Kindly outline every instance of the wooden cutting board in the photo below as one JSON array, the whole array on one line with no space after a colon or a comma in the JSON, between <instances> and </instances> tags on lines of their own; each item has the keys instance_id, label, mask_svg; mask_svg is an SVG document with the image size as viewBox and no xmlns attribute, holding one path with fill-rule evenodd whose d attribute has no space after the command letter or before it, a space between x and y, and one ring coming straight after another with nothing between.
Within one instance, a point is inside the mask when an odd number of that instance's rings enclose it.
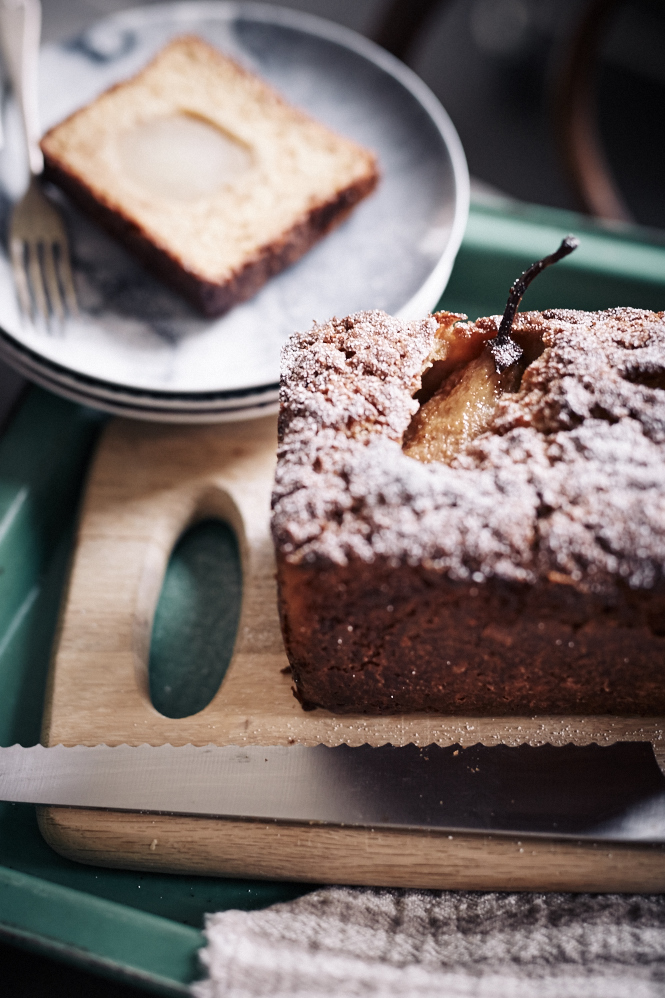
<instances>
[{"instance_id":1,"label":"wooden cutting board","mask_svg":"<svg viewBox=\"0 0 665 998\"><path fill-rule=\"evenodd\" d=\"M300 744L476 744L609 743L619 740L651 740L661 765L665 764L665 725L662 719L600 717L454 718L435 715L337 716L320 709L305 713L292 695L277 613L272 545L269 532L269 501L275 462L276 420L271 417L241 423L190 427L115 420L107 426L92 467L52 662L42 737L44 744ZM42 807L39 824L48 842L66 857L92 864L172 872L392 886L514 890L665 891L665 847L602 844L475 834L457 835L166 816ZM243 562L243 603L236 647L224 681L208 707L193 716L174 720L158 713L149 701L148 660L152 619L171 551L183 531L198 519L220 517L236 530Z\"/></svg>"}]
</instances>

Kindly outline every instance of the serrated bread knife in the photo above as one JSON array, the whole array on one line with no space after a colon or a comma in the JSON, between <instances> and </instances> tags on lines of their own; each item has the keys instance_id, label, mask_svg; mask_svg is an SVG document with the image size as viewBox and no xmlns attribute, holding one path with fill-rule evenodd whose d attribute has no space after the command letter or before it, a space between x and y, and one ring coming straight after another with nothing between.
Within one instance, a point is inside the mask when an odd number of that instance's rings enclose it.
<instances>
[{"instance_id":1,"label":"serrated bread knife","mask_svg":"<svg viewBox=\"0 0 665 998\"><path fill-rule=\"evenodd\" d=\"M0 749L0 800L49 805L296 823L319 823L340 826L509 834L636 842L665 842L665 777L658 766L650 742L625 742L607 746L480 746L333 747L185 746L10 747Z\"/></svg>"}]
</instances>

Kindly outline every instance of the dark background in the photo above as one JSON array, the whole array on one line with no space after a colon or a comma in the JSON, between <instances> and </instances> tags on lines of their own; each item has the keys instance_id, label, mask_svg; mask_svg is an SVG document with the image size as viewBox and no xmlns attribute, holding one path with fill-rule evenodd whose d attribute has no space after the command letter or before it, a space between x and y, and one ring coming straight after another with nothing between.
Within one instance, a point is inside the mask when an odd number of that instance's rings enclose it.
<instances>
[{"instance_id":1,"label":"dark background","mask_svg":"<svg viewBox=\"0 0 665 998\"><path fill-rule=\"evenodd\" d=\"M571 210L580 207L564 172L552 122L552 96L570 38L587 5L585 0L448 0L435 7L405 59L439 97L454 122L466 151L475 197L502 195ZM665 230L665 2L661 0L629 0L613 10L601 48L596 77L597 122L607 161L630 211L637 223ZM143 993L0 943L0 991L9 998L131 998ZM131 5L131 0L44 0L43 37L49 41L68 37L104 15ZM371 37L376 37L391 0L292 0L286 5L334 20ZM22 379L0 364L0 422L22 389Z\"/></svg>"}]
</instances>

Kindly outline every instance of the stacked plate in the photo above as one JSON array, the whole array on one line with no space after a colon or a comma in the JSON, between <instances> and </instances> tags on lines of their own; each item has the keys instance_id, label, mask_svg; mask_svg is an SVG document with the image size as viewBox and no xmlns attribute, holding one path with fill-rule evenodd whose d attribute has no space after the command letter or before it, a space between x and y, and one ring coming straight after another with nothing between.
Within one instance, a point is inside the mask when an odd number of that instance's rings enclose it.
<instances>
[{"instance_id":1,"label":"stacked plate","mask_svg":"<svg viewBox=\"0 0 665 998\"><path fill-rule=\"evenodd\" d=\"M6 250L0 252L0 355L29 378L68 398L115 413L153 420L199 422L249 418L271 411L277 404L280 348L291 331L363 308L379 308L404 317L422 316L435 305L446 283L463 234L468 208L468 176L464 155L452 124L433 94L401 63L353 32L311 16L255 4L206 2L153 5L113 15L69 42L43 47L41 67L41 111L44 128L51 126L113 84L135 73L174 35L194 32L264 77L292 103L376 152L383 175L377 192L360 205L350 218L290 269L272 280L251 300L217 320L203 319L169 288L145 273L133 259L56 191L51 192L63 212L69 233L80 314L58 329L32 324L20 315ZM21 184L23 155L15 109L9 104L6 116L7 145L0 156L0 208L7 219Z\"/></svg>"}]
</instances>

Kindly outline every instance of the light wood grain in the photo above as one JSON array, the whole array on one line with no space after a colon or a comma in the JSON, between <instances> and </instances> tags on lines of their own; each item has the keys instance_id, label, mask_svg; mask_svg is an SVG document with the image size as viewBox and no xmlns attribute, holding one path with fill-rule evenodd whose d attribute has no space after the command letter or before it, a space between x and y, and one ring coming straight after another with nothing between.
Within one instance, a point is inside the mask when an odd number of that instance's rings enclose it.
<instances>
[{"instance_id":1,"label":"light wood grain","mask_svg":"<svg viewBox=\"0 0 665 998\"><path fill-rule=\"evenodd\" d=\"M662 719L598 717L476 718L409 715L377 718L303 711L292 694L277 616L272 545L269 532L269 500L275 461L276 427L273 417L223 426L176 427L116 420L106 429L91 471L51 672L43 730L44 744L280 744L476 744L609 743L619 740L652 740L661 765L665 759ZM514 889L644 890L665 888L665 852L643 847L604 848L531 839L528 848L508 838L395 833L135 815L50 808L40 816L45 837L63 854L88 862L139 868L355 883ZM231 523L239 539L243 565L243 604L236 648L224 682L208 707L190 718L172 719L159 715L149 700L147 666L152 619L169 556L181 532L197 519L217 515ZM146 854L146 838L163 843Z\"/></svg>"},{"instance_id":2,"label":"light wood grain","mask_svg":"<svg viewBox=\"0 0 665 998\"><path fill-rule=\"evenodd\" d=\"M641 847L494 836L336 828L151 815L85 811L50 809L39 821L43 833L52 846L66 856L86 863L154 871L337 883L445 889L646 892L665 891L665 846Z\"/></svg>"}]
</instances>

